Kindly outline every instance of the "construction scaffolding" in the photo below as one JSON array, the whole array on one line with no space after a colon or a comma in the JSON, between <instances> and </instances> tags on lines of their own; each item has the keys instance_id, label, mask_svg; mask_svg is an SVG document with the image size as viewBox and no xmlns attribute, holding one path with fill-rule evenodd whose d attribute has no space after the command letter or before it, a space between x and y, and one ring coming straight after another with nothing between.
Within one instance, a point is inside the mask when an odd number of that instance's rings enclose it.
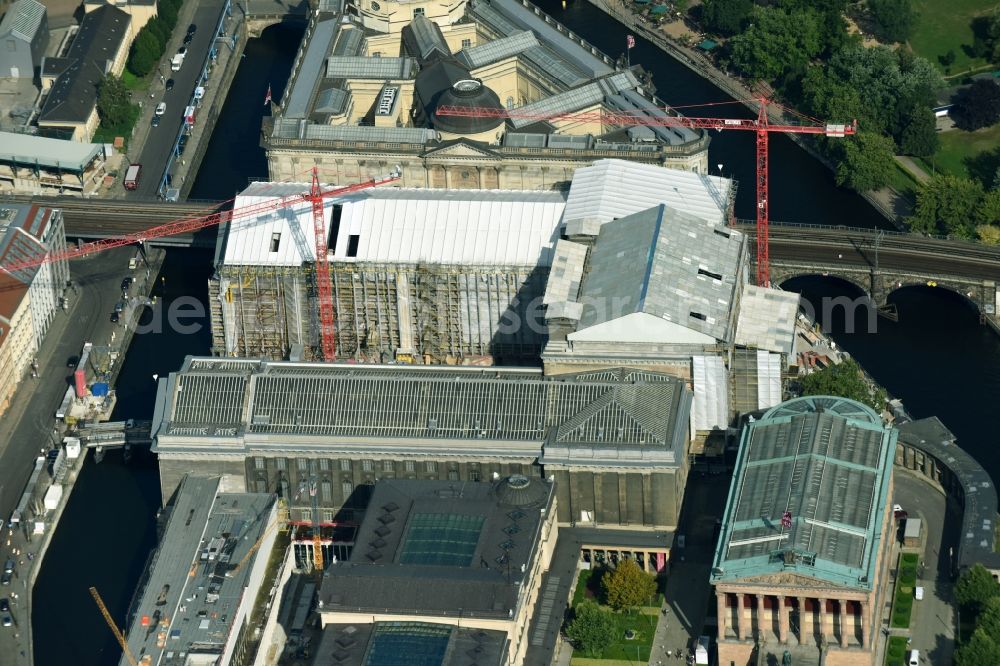
<instances>
[{"instance_id":1,"label":"construction scaffolding","mask_svg":"<svg viewBox=\"0 0 1000 666\"><path fill-rule=\"evenodd\" d=\"M330 265L336 320L336 344L339 358L367 362L398 361L420 363L477 364L537 362L546 338L541 302L548 271L548 267L468 266L424 263L404 265L338 262ZM321 360L316 280L314 267L280 267L245 265L224 265L209 283L213 330L213 348L215 355Z\"/></svg>"}]
</instances>

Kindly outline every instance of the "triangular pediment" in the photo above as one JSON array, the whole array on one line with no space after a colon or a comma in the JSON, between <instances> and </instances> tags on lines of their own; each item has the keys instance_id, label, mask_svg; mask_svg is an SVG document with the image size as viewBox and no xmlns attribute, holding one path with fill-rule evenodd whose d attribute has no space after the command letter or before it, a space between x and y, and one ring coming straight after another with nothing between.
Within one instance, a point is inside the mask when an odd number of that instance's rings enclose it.
<instances>
[{"instance_id":1,"label":"triangular pediment","mask_svg":"<svg viewBox=\"0 0 1000 666\"><path fill-rule=\"evenodd\" d=\"M435 158L444 157L448 158L461 157L467 157L480 159L485 158L491 158L499 161L500 158L494 152L463 141L460 141L455 143L427 151L424 155L425 158Z\"/></svg>"},{"instance_id":2,"label":"triangular pediment","mask_svg":"<svg viewBox=\"0 0 1000 666\"><path fill-rule=\"evenodd\" d=\"M797 574L779 572L777 573L741 578L739 582L740 586L761 587L783 587L788 588L792 587L829 590L848 589L829 582Z\"/></svg>"}]
</instances>

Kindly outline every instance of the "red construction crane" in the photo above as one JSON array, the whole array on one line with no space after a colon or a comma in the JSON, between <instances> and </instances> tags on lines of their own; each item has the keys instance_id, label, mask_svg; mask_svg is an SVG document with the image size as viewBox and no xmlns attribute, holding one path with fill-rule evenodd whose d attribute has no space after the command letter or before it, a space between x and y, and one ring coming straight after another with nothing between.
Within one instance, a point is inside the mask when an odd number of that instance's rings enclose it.
<instances>
[{"instance_id":1,"label":"red construction crane","mask_svg":"<svg viewBox=\"0 0 1000 666\"><path fill-rule=\"evenodd\" d=\"M58 251L17 260L0 266L0 270L11 273L28 268L59 261L79 258L117 247L125 246L150 240L194 231L229 222L255 218L265 213L308 202L312 205L316 244L317 291L320 308L322 350L324 359L329 362L335 360L334 313L323 211L323 199L345 195L372 187L396 181L400 177L396 172L383 178L325 190L319 185L318 170L314 167L312 171L312 183L309 191L255 204L179 219L138 232L88 243Z\"/></svg>"},{"instance_id":2,"label":"red construction crane","mask_svg":"<svg viewBox=\"0 0 1000 666\"><path fill-rule=\"evenodd\" d=\"M770 286L768 228L768 135L773 132L811 134L821 134L831 137L842 137L856 133L856 121L850 124L825 124L817 119L801 116L814 124L770 124L767 110L771 102L763 96L756 99L760 106L756 119L737 119L673 116L667 115L655 116L637 113L605 111L557 113L533 112L522 108L504 109L473 107L463 107L444 105L437 108L436 114L442 116L482 117L540 121L563 120L585 122L599 122L604 125L621 126L645 125L650 126L677 126L695 129L736 130L756 132L757 261L757 283L762 286Z\"/></svg>"}]
</instances>

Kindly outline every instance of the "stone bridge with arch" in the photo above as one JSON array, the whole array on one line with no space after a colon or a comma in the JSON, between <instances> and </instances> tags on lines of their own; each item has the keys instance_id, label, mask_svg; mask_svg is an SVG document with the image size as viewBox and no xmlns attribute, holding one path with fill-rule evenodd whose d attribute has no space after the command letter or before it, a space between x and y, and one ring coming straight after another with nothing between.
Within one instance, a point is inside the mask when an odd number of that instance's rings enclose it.
<instances>
[{"instance_id":1,"label":"stone bridge with arch","mask_svg":"<svg viewBox=\"0 0 1000 666\"><path fill-rule=\"evenodd\" d=\"M836 277L858 287L880 309L884 308L892 291L911 286L926 286L947 289L962 296L979 311L981 319L1000 331L1000 320L997 315L1000 304L1000 248L967 241L927 237L915 234L843 227L771 224L769 236L772 284L779 285L795 277L814 276ZM752 237L756 237L753 224L741 223L736 226Z\"/></svg>"}]
</instances>

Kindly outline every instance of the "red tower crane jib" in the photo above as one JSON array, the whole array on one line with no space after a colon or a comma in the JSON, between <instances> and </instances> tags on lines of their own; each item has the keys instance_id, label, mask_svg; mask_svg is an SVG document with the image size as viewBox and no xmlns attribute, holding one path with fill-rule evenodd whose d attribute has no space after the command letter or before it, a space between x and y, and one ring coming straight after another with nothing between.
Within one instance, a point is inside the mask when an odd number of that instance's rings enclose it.
<instances>
[{"instance_id":1,"label":"red tower crane jib","mask_svg":"<svg viewBox=\"0 0 1000 666\"><path fill-rule=\"evenodd\" d=\"M849 124L825 124L817 121L813 124L770 124L768 113L769 100L762 97L756 100L760 105L756 119L705 118L669 115L669 109L662 117L640 113L616 112L603 110L587 112L549 113L516 108L510 109L463 107L444 105L437 107L435 114L443 116L485 117L539 121L564 120L574 122L597 122L607 126L631 126L635 125L685 127L693 129L735 130L752 131L756 133L756 165L757 285L770 286L768 227L768 152L769 134L774 133L820 134L830 137L841 137L856 134L856 122Z\"/></svg>"}]
</instances>

